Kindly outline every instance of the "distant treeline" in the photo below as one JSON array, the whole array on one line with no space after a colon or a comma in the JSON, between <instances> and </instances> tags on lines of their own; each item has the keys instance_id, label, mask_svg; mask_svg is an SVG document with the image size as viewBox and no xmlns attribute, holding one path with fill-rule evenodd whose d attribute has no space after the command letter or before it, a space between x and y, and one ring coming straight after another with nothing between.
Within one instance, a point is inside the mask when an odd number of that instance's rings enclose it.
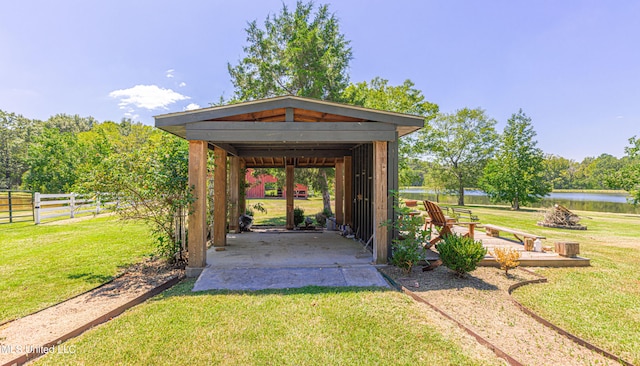
<instances>
[{"instance_id":1,"label":"distant treeline","mask_svg":"<svg viewBox=\"0 0 640 366\"><path fill-rule=\"evenodd\" d=\"M117 151L139 149L153 136L165 133L152 127L125 118L118 122L106 121L101 123L92 117L82 117L78 115L57 114L44 121L33 119L0 110L0 189L20 189L54 193L69 192L73 189L80 175L112 150ZM633 162L627 156L620 158L607 154L602 154L597 157L587 157L580 162L554 155L546 155L544 159L545 175L547 181L551 183L553 189L624 189L617 180L609 178ZM401 180L403 185L432 187L434 174L442 173L445 169L436 162L412 158L406 160L406 168L401 170Z\"/></svg>"},{"instance_id":2,"label":"distant treeline","mask_svg":"<svg viewBox=\"0 0 640 366\"><path fill-rule=\"evenodd\" d=\"M586 157L580 162L555 155L547 154L544 158L545 178L552 185L552 189L593 190L621 190L625 188L616 180L610 178L625 167L633 163L627 156L620 158L607 154L602 154L597 157ZM435 171L442 171L443 167L436 162L431 162L418 159L411 159L407 163L410 168L405 178L408 186L419 186L432 187L431 173Z\"/></svg>"},{"instance_id":3,"label":"distant treeline","mask_svg":"<svg viewBox=\"0 0 640 366\"><path fill-rule=\"evenodd\" d=\"M76 115L58 114L44 121L27 118L21 115L0 110L0 189L19 189L37 191L44 193L67 193L76 190L81 182L96 174L96 167L110 155L140 150L164 138L165 133L152 127L123 118L119 123L110 121L98 122L95 118Z\"/></svg>"}]
</instances>

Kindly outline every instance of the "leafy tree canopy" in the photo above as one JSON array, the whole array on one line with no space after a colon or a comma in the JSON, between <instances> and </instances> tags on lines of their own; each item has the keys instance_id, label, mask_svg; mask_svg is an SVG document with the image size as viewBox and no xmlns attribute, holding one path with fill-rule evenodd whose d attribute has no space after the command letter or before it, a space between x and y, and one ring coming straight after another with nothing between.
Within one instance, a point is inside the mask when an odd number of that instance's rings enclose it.
<instances>
[{"instance_id":1,"label":"leafy tree canopy","mask_svg":"<svg viewBox=\"0 0 640 366\"><path fill-rule=\"evenodd\" d=\"M329 10L328 5L321 5L314 13L314 2L305 3L298 1L292 13L285 4L279 14L268 16L264 23L264 27L260 27L256 21L251 22L246 30L248 45L244 47L245 56L235 67L228 63L228 69L235 88L234 99L243 101L289 94L327 100L337 101L348 84L348 67L352 54L349 43L339 29L338 19Z\"/></svg>"},{"instance_id":2,"label":"leafy tree canopy","mask_svg":"<svg viewBox=\"0 0 640 366\"><path fill-rule=\"evenodd\" d=\"M427 101L421 91L415 88L415 84L410 80L406 80L403 84L396 86L390 86L388 80L376 76L370 83L364 82L349 85L343 94L343 101L352 104L368 108L423 116L427 122L434 118L438 112L438 105ZM411 185L415 175L410 172L410 168L407 164L408 159L421 153L420 144L415 133L401 138L399 142L399 176L401 185Z\"/></svg>"},{"instance_id":3,"label":"leafy tree canopy","mask_svg":"<svg viewBox=\"0 0 640 366\"><path fill-rule=\"evenodd\" d=\"M480 184L483 189L493 201L510 202L513 209L518 210L520 205L537 201L551 191L550 183L545 179L543 159L544 158L542 150L536 147L537 143L534 139L536 135L531 124L531 119L520 109L518 113L512 115L508 121L500 141L500 147L495 157L486 166Z\"/></svg>"},{"instance_id":4,"label":"leafy tree canopy","mask_svg":"<svg viewBox=\"0 0 640 366\"><path fill-rule=\"evenodd\" d=\"M464 205L464 188L475 186L488 159L493 156L497 134L495 130L496 121L486 115L485 111L479 108L473 109L463 108L452 114L438 114L421 132L421 146L424 150L424 153L449 172L449 176L454 178L446 185L458 191L458 205Z\"/></svg>"},{"instance_id":5,"label":"leafy tree canopy","mask_svg":"<svg viewBox=\"0 0 640 366\"><path fill-rule=\"evenodd\" d=\"M640 140L635 136L629 139L630 146L625 147L626 156L622 159L625 163L620 169L610 174L607 178L607 183L611 186L621 187L629 192L631 196L631 200L634 205L640 204Z\"/></svg>"}]
</instances>

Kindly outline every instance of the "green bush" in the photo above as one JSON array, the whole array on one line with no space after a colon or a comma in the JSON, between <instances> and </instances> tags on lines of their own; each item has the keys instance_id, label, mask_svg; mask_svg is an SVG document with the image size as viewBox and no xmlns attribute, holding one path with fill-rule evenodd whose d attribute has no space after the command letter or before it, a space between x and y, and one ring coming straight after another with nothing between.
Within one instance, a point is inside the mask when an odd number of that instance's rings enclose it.
<instances>
[{"instance_id":1,"label":"green bush","mask_svg":"<svg viewBox=\"0 0 640 366\"><path fill-rule=\"evenodd\" d=\"M294 210L294 226L296 226L296 227L305 221L304 210L298 207L295 207Z\"/></svg>"},{"instance_id":2,"label":"green bush","mask_svg":"<svg viewBox=\"0 0 640 366\"><path fill-rule=\"evenodd\" d=\"M483 259L487 252L480 241L476 241L468 237L454 234L445 236L440 243L435 246L444 265L456 272L459 277L463 277L468 272L475 270L479 262Z\"/></svg>"},{"instance_id":3,"label":"green bush","mask_svg":"<svg viewBox=\"0 0 640 366\"><path fill-rule=\"evenodd\" d=\"M397 192L392 191L394 198L394 210L396 214L395 220L390 220L382 224L397 233L397 238L393 240L391 263L403 270L406 274L410 274L414 265L425 258L424 244L428 242L431 234L430 230L424 230L424 218L420 216L412 215L412 209L401 204Z\"/></svg>"},{"instance_id":4,"label":"green bush","mask_svg":"<svg viewBox=\"0 0 640 366\"><path fill-rule=\"evenodd\" d=\"M420 261L425 259L425 251L423 248L422 244L414 240L394 240L392 244L392 251L391 264L403 270L405 274L410 274L414 266Z\"/></svg>"}]
</instances>

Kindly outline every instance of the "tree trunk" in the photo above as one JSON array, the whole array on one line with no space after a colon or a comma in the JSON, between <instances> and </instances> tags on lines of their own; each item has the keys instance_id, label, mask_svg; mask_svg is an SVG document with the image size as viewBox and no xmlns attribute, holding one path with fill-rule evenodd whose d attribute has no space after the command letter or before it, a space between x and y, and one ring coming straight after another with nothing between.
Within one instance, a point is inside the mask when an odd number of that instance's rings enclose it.
<instances>
[{"instance_id":1,"label":"tree trunk","mask_svg":"<svg viewBox=\"0 0 640 366\"><path fill-rule=\"evenodd\" d=\"M464 186L462 182L463 181L459 181L459 185L458 200L458 205L460 206L464 206Z\"/></svg>"},{"instance_id":2,"label":"tree trunk","mask_svg":"<svg viewBox=\"0 0 640 366\"><path fill-rule=\"evenodd\" d=\"M328 179L324 170L321 170L322 184L322 190L323 204L324 212L328 213L328 214L332 215L332 212L330 199L329 184Z\"/></svg>"},{"instance_id":3,"label":"tree trunk","mask_svg":"<svg viewBox=\"0 0 640 366\"><path fill-rule=\"evenodd\" d=\"M519 210L519 201L517 195L512 202L512 209L517 210Z\"/></svg>"}]
</instances>

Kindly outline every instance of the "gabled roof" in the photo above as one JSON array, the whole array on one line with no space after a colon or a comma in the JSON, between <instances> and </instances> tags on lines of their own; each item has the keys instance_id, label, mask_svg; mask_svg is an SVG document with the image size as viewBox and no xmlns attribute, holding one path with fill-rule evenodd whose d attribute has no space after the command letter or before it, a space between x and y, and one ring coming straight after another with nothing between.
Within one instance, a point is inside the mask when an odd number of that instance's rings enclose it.
<instances>
[{"instance_id":1,"label":"gabled roof","mask_svg":"<svg viewBox=\"0 0 640 366\"><path fill-rule=\"evenodd\" d=\"M249 158L247 162L261 160L256 158L277 158L276 166L284 159L306 157L331 158L323 164L331 165L337 157L350 155L349 150L361 143L368 143L374 141L395 141L400 137L415 131L424 126L424 117L371 109L350 105L294 96L283 96L234 104L155 116L155 126L159 128L188 140L202 140L223 148L233 155Z\"/></svg>"}]
</instances>

